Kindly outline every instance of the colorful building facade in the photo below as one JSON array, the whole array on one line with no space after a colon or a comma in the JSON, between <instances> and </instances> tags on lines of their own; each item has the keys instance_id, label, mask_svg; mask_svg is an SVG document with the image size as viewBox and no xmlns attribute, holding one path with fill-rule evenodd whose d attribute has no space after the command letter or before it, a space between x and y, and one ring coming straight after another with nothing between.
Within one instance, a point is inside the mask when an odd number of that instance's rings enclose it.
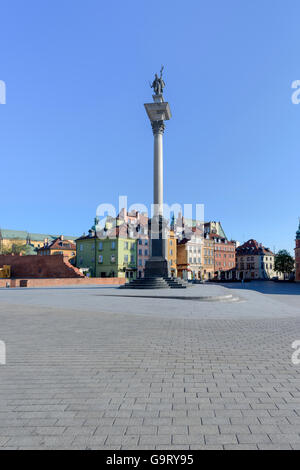
<instances>
[{"instance_id":1,"label":"colorful building facade","mask_svg":"<svg viewBox=\"0 0 300 470\"><path fill-rule=\"evenodd\" d=\"M177 269L178 277L187 280L202 280L202 268L203 270L202 261L203 237L203 231L194 226L189 239L185 238L178 241L177 248Z\"/></svg>"},{"instance_id":2,"label":"colorful building facade","mask_svg":"<svg viewBox=\"0 0 300 470\"><path fill-rule=\"evenodd\" d=\"M126 226L128 234L137 240L137 278L144 278L144 273L146 262L149 258L150 254L150 246L148 234L148 216L145 214L138 211L134 210L127 212L126 209L122 209L119 214L117 218L117 226Z\"/></svg>"},{"instance_id":3,"label":"colorful building facade","mask_svg":"<svg viewBox=\"0 0 300 470\"><path fill-rule=\"evenodd\" d=\"M76 243L71 240L66 240L62 234L53 241L46 240L43 247L37 249L37 255L42 256L54 255L61 254L69 260L75 259L76 253Z\"/></svg>"},{"instance_id":4,"label":"colorful building facade","mask_svg":"<svg viewBox=\"0 0 300 470\"><path fill-rule=\"evenodd\" d=\"M174 229L169 231L168 246L168 260L170 273L171 277L177 277L177 238L175 235Z\"/></svg>"},{"instance_id":5,"label":"colorful building facade","mask_svg":"<svg viewBox=\"0 0 300 470\"><path fill-rule=\"evenodd\" d=\"M209 234L207 233L205 234L204 235L203 243L202 256L202 268L203 266L202 279L205 280L210 280L214 278L215 267L214 266L214 240L210 238Z\"/></svg>"},{"instance_id":6,"label":"colorful building facade","mask_svg":"<svg viewBox=\"0 0 300 470\"><path fill-rule=\"evenodd\" d=\"M131 279L135 279L137 270L137 240L127 236L127 231L124 226L105 228L101 230L96 229L97 220L95 220L95 224L89 232L87 236L84 235L76 240L76 266L88 275L92 277L117 277Z\"/></svg>"},{"instance_id":7,"label":"colorful building facade","mask_svg":"<svg viewBox=\"0 0 300 470\"><path fill-rule=\"evenodd\" d=\"M270 249L265 247L260 243L253 239L250 239L236 249L236 271L238 279L270 279L276 275L274 268L274 253Z\"/></svg>"},{"instance_id":8,"label":"colorful building facade","mask_svg":"<svg viewBox=\"0 0 300 470\"><path fill-rule=\"evenodd\" d=\"M211 232L210 238L214 243L214 267L215 277L219 279L231 279L235 276L236 258L236 246L234 241L229 241L225 238L219 236Z\"/></svg>"}]
</instances>

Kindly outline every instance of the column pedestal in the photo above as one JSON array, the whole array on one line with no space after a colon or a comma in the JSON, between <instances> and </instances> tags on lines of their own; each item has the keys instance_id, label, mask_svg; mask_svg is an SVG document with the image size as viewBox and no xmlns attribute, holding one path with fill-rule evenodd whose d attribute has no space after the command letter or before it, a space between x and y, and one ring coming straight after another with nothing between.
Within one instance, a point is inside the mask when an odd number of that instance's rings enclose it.
<instances>
[{"instance_id":1,"label":"column pedestal","mask_svg":"<svg viewBox=\"0 0 300 470\"><path fill-rule=\"evenodd\" d=\"M168 261L167 259L168 255L167 251L168 247L168 238L167 240L168 233L167 222L162 215L154 215L151 220L149 224L150 252L150 259L146 261L145 272L145 277L169 277L170 273Z\"/></svg>"}]
</instances>

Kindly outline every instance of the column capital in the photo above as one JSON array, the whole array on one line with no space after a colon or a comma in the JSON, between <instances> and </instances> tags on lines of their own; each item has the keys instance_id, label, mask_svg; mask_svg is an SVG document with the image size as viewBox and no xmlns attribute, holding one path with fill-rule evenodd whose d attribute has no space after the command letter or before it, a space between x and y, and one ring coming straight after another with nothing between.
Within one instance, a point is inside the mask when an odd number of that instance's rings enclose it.
<instances>
[{"instance_id":1,"label":"column capital","mask_svg":"<svg viewBox=\"0 0 300 470\"><path fill-rule=\"evenodd\" d=\"M153 135L162 134L164 133L165 125L163 120L158 120L160 121L151 121L152 131L153 129Z\"/></svg>"}]
</instances>

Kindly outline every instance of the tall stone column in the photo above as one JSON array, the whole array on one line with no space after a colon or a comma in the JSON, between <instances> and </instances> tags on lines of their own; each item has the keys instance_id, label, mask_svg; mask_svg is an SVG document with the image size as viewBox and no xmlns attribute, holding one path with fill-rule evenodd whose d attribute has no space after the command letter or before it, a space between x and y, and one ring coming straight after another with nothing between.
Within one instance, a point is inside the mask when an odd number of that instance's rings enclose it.
<instances>
[{"instance_id":1,"label":"tall stone column","mask_svg":"<svg viewBox=\"0 0 300 470\"><path fill-rule=\"evenodd\" d=\"M167 222L163 217L163 145L164 121L171 119L171 114L169 104L164 101L162 95L153 95L153 96L154 102L145 104L146 111L150 120L154 137L154 153L153 176L153 197L154 209L149 231L150 239L150 259L146 262L145 273L145 277L169 277L169 270L167 258Z\"/></svg>"},{"instance_id":2,"label":"tall stone column","mask_svg":"<svg viewBox=\"0 0 300 470\"><path fill-rule=\"evenodd\" d=\"M153 176L154 180L153 191L154 215L158 215L163 216L163 145L164 121L153 121L151 122L154 138L154 161Z\"/></svg>"}]
</instances>

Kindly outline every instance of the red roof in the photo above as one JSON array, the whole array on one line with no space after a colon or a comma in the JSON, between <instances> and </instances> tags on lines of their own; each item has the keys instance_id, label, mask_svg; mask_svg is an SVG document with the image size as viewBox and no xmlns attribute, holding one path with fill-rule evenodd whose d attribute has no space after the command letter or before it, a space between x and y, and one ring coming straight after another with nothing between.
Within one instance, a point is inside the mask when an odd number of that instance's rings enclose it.
<instances>
[{"instance_id":1,"label":"red roof","mask_svg":"<svg viewBox=\"0 0 300 470\"><path fill-rule=\"evenodd\" d=\"M54 241L49 243L45 243L43 247L40 248L36 251L41 251L45 249L52 249L50 250L56 249L60 251L69 250L76 251L76 245L73 241L67 240L62 239L64 238L59 237L54 240Z\"/></svg>"}]
</instances>

